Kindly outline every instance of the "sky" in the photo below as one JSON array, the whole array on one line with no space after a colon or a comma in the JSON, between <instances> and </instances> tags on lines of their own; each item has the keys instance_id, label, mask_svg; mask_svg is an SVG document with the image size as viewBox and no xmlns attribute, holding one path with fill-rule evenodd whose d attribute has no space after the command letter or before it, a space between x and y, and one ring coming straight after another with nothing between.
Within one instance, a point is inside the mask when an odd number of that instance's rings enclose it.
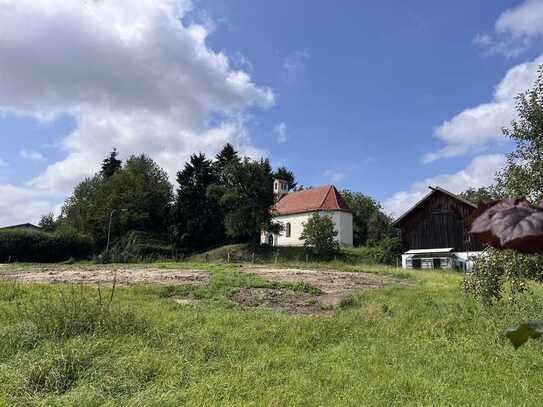
<instances>
[{"instance_id":1,"label":"sky","mask_svg":"<svg viewBox=\"0 0 543 407\"><path fill-rule=\"evenodd\" d=\"M37 220L50 211L57 213L77 183L96 172L108 152L117 147L123 160L133 154L147 153L168 171L172 181L191 153L202 152L212 156L228 141L250 158L267 157L275 167L284 165L293 170L300 184L311 187L330 183L377 198L387 213L397 217L428 192L428 185L437 185L455 192L491 184L513 146L500 132L515 118L515 96L531 87L543 58L543 0L427 1L341 1L161 0L0 0L0 226Z\"/></svg>"}]
</instances>

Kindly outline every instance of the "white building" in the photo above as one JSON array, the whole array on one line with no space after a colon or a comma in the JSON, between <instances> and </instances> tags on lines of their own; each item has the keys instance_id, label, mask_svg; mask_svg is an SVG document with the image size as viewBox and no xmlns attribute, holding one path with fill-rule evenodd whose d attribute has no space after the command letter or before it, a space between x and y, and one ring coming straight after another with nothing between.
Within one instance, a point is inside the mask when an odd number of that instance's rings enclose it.
<instances>
[{"instance_id":1,"label":"white building","mask_svg":"<svg viewBox=\"0 0 543 407\"><path fill-rule=\"evenodd\" d=\"M336 188L332 185L288 193L287 183L282 180L274 180L274 191L278 199L277 203L272 208L273 220L281 225L281 232L277 234L262 231L261 243L276 246L302 246L305 242L300 239L303 229L303 224L315 213L331 217L335 225L335 229L338 233L337 240L342 245L353 246L353 218L350 208Z\"/></svg>"}]
</instances>

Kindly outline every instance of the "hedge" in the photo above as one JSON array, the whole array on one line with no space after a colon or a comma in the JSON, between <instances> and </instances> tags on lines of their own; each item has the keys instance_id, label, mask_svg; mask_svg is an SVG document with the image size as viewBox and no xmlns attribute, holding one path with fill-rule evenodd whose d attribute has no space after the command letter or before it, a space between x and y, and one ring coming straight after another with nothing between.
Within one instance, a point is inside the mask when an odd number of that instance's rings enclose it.
<instances>
[{"instance_id":1,"label":"hedge","mask_svg":"<svg viewBox=\"0 0 543 407\"><path fill-rule=\"evenodd\" d=\"M64 261L70 259L85 259L90 257L94 251L94 244L91 238L78 234L57 234L38 231L18 230L6 230L0 232L0 262L55 262Z\"/></svg>"}]
</instances>

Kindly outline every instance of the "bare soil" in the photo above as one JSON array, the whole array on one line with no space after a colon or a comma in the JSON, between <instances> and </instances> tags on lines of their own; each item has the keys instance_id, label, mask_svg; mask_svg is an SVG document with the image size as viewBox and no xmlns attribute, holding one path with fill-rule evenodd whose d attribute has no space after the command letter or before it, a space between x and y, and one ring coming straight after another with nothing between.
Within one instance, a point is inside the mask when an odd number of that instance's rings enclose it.
<instances>
[{"instance_id":1,"label":"bare soil","mask_svg":"<svg viewBox=\"0 0 543 407\"><path fill-rule=\"evenodd\" d=\"M371 273L281 268L264 266L240 266L239 271L246 273L255 274L271 282L304 283L320 289L323 293L318 295L288 289L250 288L242 288L231 299L246 309L267 308L281 310L291 313L309 314L330 312L331 308L336 305L348 294L378 289L393 285L406 286L411 284L406 280L382 274ZM118 267L93 265L85 266L50 266L32 265L15 268L3 267L0 274L0 278L11 279L26 283L63 283L110 284L115 280L117 285L150 284L179 285L183 284L206 285L210 277L210 272L194 269L165 269L134 265ZM198 303L192 300L175 298L177 304L186 305Z\"/></svg>"},{"instance_id":2,"label":"bare soil","mask_svg":"<svg viewBox=\"0 0 543 407\"><path fill-rule=\"evenodd\" d=\"M317 296L302 292L285 289L253 288L242 288L240 291L233 295L231 299L242 306L243 308L254 309L264 308L285 311L289 313L304 314L311 314L329 311L329 309L323 308L319 302Z\"/></svg>"},{"instance_id":3,"label":"bare soil","mask_svg":"<svg viewBox=\"0 0 543 407\"><path fill-rule=\"evenodd\" d=\"M21 282L30 283L61 283L112 284L115 279L117 285L144 284L159 284L174 285L187 284L204 285L209 281L210 273L202 270L165 269L136 267L122 267L118 268L94 266L58 267L31 266L19 269L2 271L1 275L3 278L14 279Z\"/></svg>"},{"instance_id":4,"label":"bare soil","mask_svg":"<svg viewBox=\"0 0 543 407\"><path fill-rule=\"evenodd\" d=\"M396 277L373 273L355 272L346 272L319 270L293 269L283 268L273 268L262 266L256 266L252 267L242 267L240 271L258 275L269 281L276 282L305 283L318 288L324 293L317 297L320 304L336 305L345 296L352 293L357 292L379 289L392 285L406 286L410 285L408 281Z\"/></svg>"}]
</instances>

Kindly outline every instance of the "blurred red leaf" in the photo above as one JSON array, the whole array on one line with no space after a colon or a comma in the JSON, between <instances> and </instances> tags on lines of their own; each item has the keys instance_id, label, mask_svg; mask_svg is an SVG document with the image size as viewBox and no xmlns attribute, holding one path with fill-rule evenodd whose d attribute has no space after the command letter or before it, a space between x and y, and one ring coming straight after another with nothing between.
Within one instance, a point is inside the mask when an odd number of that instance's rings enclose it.
<instances>
[{"instance_id":1,"label":"blurred red leaf","mask_svg":"<svg viewBox=\"0 0 543 407\"><path fill-rule=\"evenodd\" d=\"M531 254L543 254L543 208L539 207L535 208L525 199L506 199L501 201L496 201L481 205L475 213L472 224L471 233L477 235L482 242L497 248L517 250L519 252Z\"/></svg>"}]
</instances>

